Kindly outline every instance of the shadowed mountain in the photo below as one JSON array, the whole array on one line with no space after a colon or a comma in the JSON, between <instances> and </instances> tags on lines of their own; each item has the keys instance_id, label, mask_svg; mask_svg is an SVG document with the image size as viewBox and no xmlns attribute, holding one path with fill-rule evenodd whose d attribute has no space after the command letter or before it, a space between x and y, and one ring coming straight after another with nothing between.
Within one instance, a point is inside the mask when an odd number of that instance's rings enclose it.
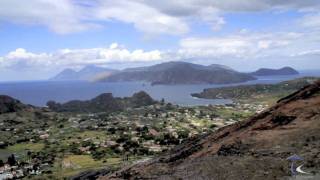
<instances>
[{"instance_id":1,"label":"shadowed mountain","mask_svg":"<svg viewBox=\"0 0 320 180\"><path fill-rule=\"evenodd\" d=\"M139 92L134 94L133 95L132 97L128 97L122 98L113 97L112 93L104 93L90 100L85 101L75 100L67 102L62 104L51 101L47 102L48 107L53 110L59 112L111 112L123 110L127 108L132 108L144 106L151 105L156 103L148 94L142 91Z\"/></svg>"},{"instance_id":2,"label":"shadowed mountain","mask_svg":"<svg viewBox=\"0 0 320 180\"><path fill-rule=\"evenodd\" d=\"M318 150L320 146L320 81L318 81L301 89L286 97L279 100L276 105L265 111L256 115L249 119L220 129L214 132L206 134L190 140L178 146L154 159L129 166L111 175L99 178L102 179L211 179L224 180L289 179L290 173L290 164L287 159L290 155L297 154L304 158L304 169L314 175L320 168L320 155Z\"/></svg>"},{"instance_id":3,"label":"shadowed mountain","mask_svg":"<svg viewBox=\"0 0 320 180\"><path fill-rule=\"evenodd\" d=\"M251 75L258 76L266 76L283 75L296 75L300 73L294 69L290 67L284 67L280 69L274 69L262 68L254 72L250 73Z\"/></svg>"},{"instance_id":4,"label":"shadowed mountain","mask_svg":"<svg viewBox=\"0 0 320 180\"><path fill-rule=\"evenodd\" d=\"M61 81L68 80L94 80L98 78L98 80L100 76L107 76L113 73L117 72L117 70L107 68L99 67L93 65L89 65L78 71L77 71L70 69L66 69L61 72L54 77L49 80L53 80Z\"/></svg>"},{"instance_id":5,"label":"shadowed mountain","mask_svg":"<svg viewBox=\"0 0 320 180\"><path fill-rule=\"evenodd\" d=\"M118 73L112 74L112 75L100 80L103 81L113 82L124 81L144 81L149 82L153 84L167 84L171 85L178 84L217 84L234 83L243 82L256 79L253 76L235 71L228 67L220 65L214 65L206 66L184 62L169 62L165 63L159 64L152 66L126 69Z\"/></svg>"}]
</instances>

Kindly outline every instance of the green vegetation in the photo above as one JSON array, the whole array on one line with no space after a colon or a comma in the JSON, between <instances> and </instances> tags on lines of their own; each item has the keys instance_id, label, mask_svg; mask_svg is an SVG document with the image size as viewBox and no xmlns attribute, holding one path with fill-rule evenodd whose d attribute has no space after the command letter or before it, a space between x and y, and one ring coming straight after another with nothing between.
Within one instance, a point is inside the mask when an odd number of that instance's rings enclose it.
<instances>
[{"instance_id":1,"label":"green vegetation","mask_svg":"<svg viewBox=\"0 0 320 180\"><path fill-rule=\"evenodd\" d=\"M69 155L61 160L57 160L54 165L53 170L54 174L52 174L56 177L61 177L63 178L73 176L79 173L91 169L89 170L99 169L103 168L109 165L116 165L120 164L121 160L120 158L110 158L106 161L98 160L98 161L93 159L90 155Z\"/></svg>"},{"instance_id":2,"label":"green vegetation","mask_svg":"<svg viewBox=\"0 0 320 180\"><path fill-rule=\"evenodd\" d=\"M7 147L7 150L13 153L18 153L27 151L27 150L35 152L39 152L39 151L43 150L44 146L44 144L42 143L19 143L21 144L17 144L10 146Z\"/></svg>"}]
</instances>

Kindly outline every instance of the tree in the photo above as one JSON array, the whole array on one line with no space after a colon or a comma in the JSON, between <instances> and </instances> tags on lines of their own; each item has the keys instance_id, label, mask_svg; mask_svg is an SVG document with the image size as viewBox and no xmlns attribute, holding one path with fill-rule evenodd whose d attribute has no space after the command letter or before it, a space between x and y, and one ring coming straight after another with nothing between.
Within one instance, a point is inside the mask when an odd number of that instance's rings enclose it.
<instances>
[{"instance_id":1,"label":"tree","mask_svg":"<svg viewBox=\"0 0 320 180\"><path fill-rule=\"evenodd\" d=\"M2 161L0 158L0 167L3 167L4 165L3 159Z\"/></svg>"},{"instance_id":2,"label":"tree","mask_svg":"<svg viewBox=\"0 0 320 180\"><path fill-rule=\"evenodd\" d=\"M112 133L110 134L115 134L116 130L114 127L110 127L109 129L108 127L108 132Z\"/></svg>"},{"instance_id":3,"label":"tree","mask_svg":"<svg viewBox=\"0 0 320 180\"><path fill-rule=\"evenodd\" d=\"M210 114L210 119L213 120L215 118L219 117L219 116L213 113L214 114Z\"/></svg>"},{"instance_id":4,"label":"tree","mask_svg":"<svg viewBox=\"0 0 320 180\"><path fill-rule=\"evenodd\" d=\"M133 148L134 149L139 147L139 144L137 142L128 140L128 142L127 140L123 146L126 151L128 151Z\"/></svg>"},{"instance_id":5,"label":"tree","mask_svg":"<svg viewBox=\"0 0 320 180\"><path fill-rule=\"evenodd\" d=\"M182 139L187 139L189 137L189 133L186 129L185 131L178 131L177 133L179 138Z\"/></svg>"},{"instance_id":6,"label":"tree","mask_svg":"<svg viewBox=\"0 0 320 180\"><path fill-rule=\"evenodd\" d=\"M69 148L70 152L74 154L79 155L81 154L81 152L79 148L78 144L74 143L72 143Z\"/></svg>"},{"instance_id":7,"label":"tree","mask_svg":"<svg viewBox=\"0 0 320 180\"><path fill-rule=\"evenodd\" d=\"M11 166L12 166L16 165L17 161L16 163L16 159L13 153L12 155L8 157L8 159L7 163Z\"/></svg>"},{"instance_id":8,"label":"tree","mask_svg":"<svg viewBox=\"0 0 320 180\"><path fill-rule=\"evenodd\" d=\"M165 99L163 97L160 102L162 106L163 105L165 104Z\"/></svg>"},{"instance_id":9,"label":"tree","mask_svg":"<svg viewBox=\"0 0 320 180\"><path fill-rule=\"evenodd\" d=\"M60 109L61 105L60 104L55 102L56 101L48 101L46 104L49 108L56 111Z\"/></svg>"}]
</instances>

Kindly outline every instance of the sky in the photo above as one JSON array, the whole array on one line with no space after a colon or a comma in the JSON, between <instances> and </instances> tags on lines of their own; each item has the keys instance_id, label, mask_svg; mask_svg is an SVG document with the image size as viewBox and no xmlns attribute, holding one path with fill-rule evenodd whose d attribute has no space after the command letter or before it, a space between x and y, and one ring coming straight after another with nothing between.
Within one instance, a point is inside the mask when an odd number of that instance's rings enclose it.
<instances>
[{"instance_id":1,"label":"sky","mask_svg":"<svg viewBox=\"0 0 320 180\"><path fill-rule=\"evenodd\" d=\"M119 69L156 64L168 61L183 61L207 65L212 64L223 64L240 71L253 71L261 67L278 68L285 66L290 66L299 70L312 69L320 69L320 4L319 0L208 0L116 0L30 0L26 1L16 0L0 0L0 81L36 80L49 78L65 68L79 69L87 65L94 65Z\"/></svg>"}]
</instances>

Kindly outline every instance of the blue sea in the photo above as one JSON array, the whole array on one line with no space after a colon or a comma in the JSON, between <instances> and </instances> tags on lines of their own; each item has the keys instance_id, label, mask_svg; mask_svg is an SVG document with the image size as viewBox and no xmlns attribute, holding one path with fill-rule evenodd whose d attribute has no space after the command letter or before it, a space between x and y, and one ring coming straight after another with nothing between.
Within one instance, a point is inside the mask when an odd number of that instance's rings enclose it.
<instances>
[{"instance_id":1,"label":"blue sea","mask_svg":"<svg viewBox=\"0 0 320 180\"><path fill-rule=\"evenodd\" d=\"M285 76L261 76L256 80L243 83L218 85L211 84L191 85L161 85L151 86L150 84L141 82L125 82L109 83L77 81L41 81L9 82L4 82L0 83L0 94L8 95L20 100L24 103L39 106L45 106L47 101L52 100L62 103L71 100L88 100L102 93L108 92L112 93L116 97L123 97L130 96L134 93L142 90L145 91L155 99L160 100L164 98L166 102L171 102L171 103L185 106L217 104L224 104L231 103L231 100L225 99L210 99L212 100L195 98L190 95L191 93L200 92L204 89L217 87L232 86L242 84L259 84L266 83L270 84L306 76L316 76L320 77L320 71L303 71L299 75Z\"/></svg>"}]
</instances>

